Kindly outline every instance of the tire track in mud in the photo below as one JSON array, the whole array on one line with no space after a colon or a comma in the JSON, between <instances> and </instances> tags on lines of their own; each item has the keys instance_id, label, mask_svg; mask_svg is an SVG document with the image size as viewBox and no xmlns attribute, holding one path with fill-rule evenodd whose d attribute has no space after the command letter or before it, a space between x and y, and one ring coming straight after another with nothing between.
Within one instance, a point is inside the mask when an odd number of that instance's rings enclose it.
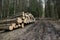
<instances>
[{"instance_id":1,"label":"tire track in mud","mask_svg":"<svg viewBox=\"0 0 60 40\"><path fill-rule=\"evenodd\" d=\"M43 39L41 40L60 40L58 38L58 34L56 34L56 30L54 26L54 25L49 22L43 22L45 23L44 32Z\"/></svg>"},{"instance_id":2,"label":"tire track in mud","mask_svg":"<svg viewBox=\"0 0 60 40\"><path fill-rule=\"evenodd\" d=\"M34 27L37 23L36 21L34 24L30 24L30 26L28 26L23 29L19 29L8 32L2 33L1 32L0 37L4 38L0 40L15 40L17 37L17 39L21 37L22 35L23 37L23 33L25 35L26 34L34 28Z\"/></svg>"},{"instance_id":3,"label":"tire track in mud","mask_svg":"<svg viewBox=\"0 0 60 40\"><path fill-rule=\"evenodd\" d=\"M31 29L30 31L23 36L22 36L24 38L24 40L36 40L36 37L38 39L39 36L39 33L38 34L40 28L39 28L40 23L38 22L36 25L34 25L34 28ZM22 40L23 40L23 39Z\"/></svg>"},{"instance_id":4,"label":"tire track in mud","mask_svg":"<svg viewBox=\"0 0 60 40\"><path fill-rule=\"evenodd\" d=\"M53 24L52 24L48 21L39 21L35 22L35 23L30 25L29 27L29 25L24 28L25 29L20 29L20 28L16 30L14 30L10 32L0 34L0 40L60 40L58 38L58 34L56 33L56 29L55 29Z\"/></svg>"},{"instance_id":5,"label":"tire track in mud","mask_svg":"<svg viewBox=\"0 0 60 40\"><path fill-rule=\"evenodd\" d=\"M21 35L20 34L20 38L12 39L15 40L19 40L17 39L24 40L32 40L34 38L33 35L34 32L33 31L37 24L38 26L39 22L38 22L36 23L32 26L25 32Z\"/></svg>"},{"instance_id":6,"label":"tire track in mud","mask_svg":"<svg viewBox=\"0 0 60 40\"><path fill-rule=\"evenodd\" d=\"M43 29L41 23L42 22L38 22L36 26L35 24L35 27L30 31L21 37L20 40L40 40L40 35L43 36L41 34L43 33L39 30L41 29L42 30ZM39 32L40 32L40 33L39 34Z\"/></svg>"},{"instance_id":7,"label":"tire track in mud","mask_svg":"<svg viewBox=\"0 0 60 40\"><path fill-rule=\"evenodd\" d=\"M44 23L46 22L43 22L39 23L39 24L35 26L35 29L34 27L32 31L29 31L28 36L25 37L28 37L24 39L29 40L57 40L57 34L54 33L56 33L55 30L54 26L50 23L48 22ZM32 34L31 35L31 33L32 33ZM31 37L32 36L34 37Z\"/></svg>"}]
</instances>

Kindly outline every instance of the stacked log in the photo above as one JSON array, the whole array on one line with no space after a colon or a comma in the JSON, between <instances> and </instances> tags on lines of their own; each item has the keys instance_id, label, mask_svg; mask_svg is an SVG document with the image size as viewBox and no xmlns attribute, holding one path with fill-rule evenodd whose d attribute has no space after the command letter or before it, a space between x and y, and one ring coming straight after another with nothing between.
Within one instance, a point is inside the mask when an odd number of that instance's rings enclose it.
<instances>
[{"instance_id":1,"label":"stacked log","mask_svg":"<svg viewBox=\"0 0 60 40\"><path fill-rule=\"evenodd\" d=\"M26 13L22 12L22 17L19 17L17 18L15 23L11 23L10 27L9 25L9 30L12 30L16 28L20 27L24 28L24 25L32 22L35 22L35 20L34 16L30 13Z\"/></svg>"}]
</instances>

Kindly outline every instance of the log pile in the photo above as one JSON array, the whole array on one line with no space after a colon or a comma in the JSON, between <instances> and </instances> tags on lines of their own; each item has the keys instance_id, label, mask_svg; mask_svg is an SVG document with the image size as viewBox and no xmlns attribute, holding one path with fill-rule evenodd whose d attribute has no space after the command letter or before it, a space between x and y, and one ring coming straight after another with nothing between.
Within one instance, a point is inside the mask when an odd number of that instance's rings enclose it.
<instances>
[{"instance_id":1,"label":"log pile","mask_svg":"<svg viewBox=\"0 0 60 40\"><path fill-rule=\"evenodd\" d=\"M10 27L9 25L9 30L12 30L16 28L20 27L24 28L24 25L27 24L34 22L35 22L35 20L34 16L30 13L27 12L27 13L22 12L22 15L19 17L17 17L15 22L11 23Z\"/></svg>"}]
</instances>

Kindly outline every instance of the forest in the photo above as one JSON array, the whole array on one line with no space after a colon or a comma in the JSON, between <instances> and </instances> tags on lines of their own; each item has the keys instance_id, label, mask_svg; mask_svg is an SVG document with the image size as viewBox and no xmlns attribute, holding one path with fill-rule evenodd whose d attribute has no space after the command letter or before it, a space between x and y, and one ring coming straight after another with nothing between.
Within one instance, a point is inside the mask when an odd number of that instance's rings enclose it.
<instances>
[{"instance_id":1,"label":"forest","mask_svg":"<svg viewBox=\"0 0 60 40\"><path fill-rule=\"evenodd\" d=\"M60 3L59 2L60 0L0 0L0 6L1 4L0 9L0 19L8 18L16 15L16 14L19 15L19 12L25 11L23 12L28 12L32 13L35 17L43 18L47 18L60 19Z\"/></svg>"}]
</instances>

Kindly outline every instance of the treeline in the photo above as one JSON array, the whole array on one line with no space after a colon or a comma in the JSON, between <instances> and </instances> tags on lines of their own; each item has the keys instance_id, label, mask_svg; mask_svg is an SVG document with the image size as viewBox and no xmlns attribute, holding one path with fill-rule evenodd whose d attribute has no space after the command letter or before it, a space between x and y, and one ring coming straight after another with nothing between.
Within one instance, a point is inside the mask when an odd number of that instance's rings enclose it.
<instances>
[{"instance_id":1,"label":"treeline","mask_svg":"<svg viewBox=\"0 0 60 40\"><path fill-rule=\"evenodd\" d=\"M4 18L8 18L12 16L14 16L20 12L24 11L25 12L31 12L35 17L46 18L52 18L59 19L60 17L60 13L59 9L60 11L60 6L58 2L60 1L58 0L42 0L44 1L40 0L2 0L2 12L0 14L0 19Z\"/></svg>"},{"instance_id":2,"label":"treeline","mask_svg":"<svg viewBox=\"0 0 60 40\"><path fill-rule=\"evenodd\" d=\"M59 14L60 15L59 11L60 13L59 8L60 10L60 4L59 6L60 3L57 2L60 2L60 0L48 0L46 3L46 8L45 9L46 13L46 17L48 17L58 19L60 18Z\"/></svg>"}]
</instances>

